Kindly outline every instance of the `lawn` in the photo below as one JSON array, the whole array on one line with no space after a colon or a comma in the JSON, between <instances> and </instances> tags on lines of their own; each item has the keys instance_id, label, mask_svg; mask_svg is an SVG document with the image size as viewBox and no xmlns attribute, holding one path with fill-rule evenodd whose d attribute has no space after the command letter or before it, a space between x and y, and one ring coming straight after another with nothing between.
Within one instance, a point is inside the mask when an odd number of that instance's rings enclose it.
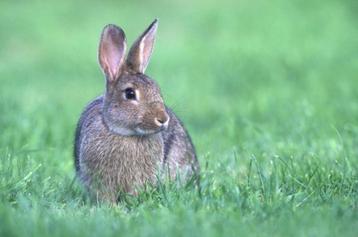
<instances>
[{"instance_id":1,"label":"lawn","mask_svg":"<svg viewBox=\"0 0 358 237\"><path fill-rule=\"evenodd\" d=\"M321 1L250 0L194 1L185 0L152 2L146 1L81 1L0 1L0 236L279 236L358 236L358 2L353 0ZM116 206L90 202L75 177L72 152L75 127L83 106L104 91L104 79L97 62L97 51L99 36L103 26L109 23L118 24L125 30L129 44L147 27L154 18L159 18L158 36L147 74L159 82L165 101L182 119L191 135L197 150L202 172L202 196L191 187L179 187L169 184L142 193L137 197L128 197Z\"/></svg>"}]
</instances>

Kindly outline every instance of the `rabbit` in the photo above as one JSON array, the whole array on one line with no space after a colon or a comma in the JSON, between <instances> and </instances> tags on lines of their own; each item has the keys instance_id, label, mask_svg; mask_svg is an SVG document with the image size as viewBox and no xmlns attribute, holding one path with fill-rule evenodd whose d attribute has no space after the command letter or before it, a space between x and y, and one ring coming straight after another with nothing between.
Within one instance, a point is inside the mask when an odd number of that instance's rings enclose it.
<instances>
[{"instance_id":1,"label":"rabbit","mask_svg":"<svg viewBox=\"0 0 358 237\"><path fill-rule=\"evenodd\" d=\"M148 76L144 74L153 49L158 23L156 18L134 43L125 58L126 44L125 32L118 26L111 24L105 26L101 34L98 55L99 64L105 76L106 86L104 94L90 102L84 110L76 127L74 150L76 176L91 195L99 200L118 202L118 194L122 192L132 195L136 195L140 189L149 184L153 185L166 178L173 180L179 178L185 181L198 178L200 169L194 146L188 133L179 119L170 108L165 105L158 84Z\"/></svg>"}]
</instances>

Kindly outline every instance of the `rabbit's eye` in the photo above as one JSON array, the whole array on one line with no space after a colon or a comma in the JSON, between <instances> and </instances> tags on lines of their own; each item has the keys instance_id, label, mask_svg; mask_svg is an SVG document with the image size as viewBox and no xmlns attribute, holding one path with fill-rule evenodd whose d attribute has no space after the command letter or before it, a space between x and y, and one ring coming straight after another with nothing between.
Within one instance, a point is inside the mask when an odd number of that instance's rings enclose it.
<instances>
[{"instance_id":1,"label":"rabbit's eye","mask_svg":"<svg viewBox=\"0 0 358 237\"><path fill-rule=\"evenodd\" d=\"M132 88L127 88L126 90L125 88L124 95L127 100L135 100L136 98L136 94L134 89Z\"/></svg>"}]
</instances>

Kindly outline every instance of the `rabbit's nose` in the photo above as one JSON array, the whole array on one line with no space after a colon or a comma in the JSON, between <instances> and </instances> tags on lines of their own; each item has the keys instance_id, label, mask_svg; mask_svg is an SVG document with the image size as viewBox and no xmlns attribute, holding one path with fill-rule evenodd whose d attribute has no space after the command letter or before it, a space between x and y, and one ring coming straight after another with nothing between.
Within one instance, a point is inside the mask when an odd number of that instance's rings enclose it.
<instances>
[{"instance_id":1,"label":"rabbit's nose","mask_svg":"<svg viewBox=\"0 0 358 237\"><path fill-rule=\"evenodd\" d=\"M157 117L153 120L155 120L155 123L157 126L166 128L168 126L169 120L169 116L166 114L163 115L158 117Z\"/></svg>"}]
</instances>

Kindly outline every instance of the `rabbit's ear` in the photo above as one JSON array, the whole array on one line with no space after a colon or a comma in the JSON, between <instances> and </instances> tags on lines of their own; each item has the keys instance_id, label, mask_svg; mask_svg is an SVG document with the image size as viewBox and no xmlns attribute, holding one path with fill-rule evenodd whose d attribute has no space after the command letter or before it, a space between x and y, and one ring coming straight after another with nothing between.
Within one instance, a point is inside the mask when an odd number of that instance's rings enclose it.
<instances>
[{"instance_id":1,"label":"rabbit's ear","mask_svg":"<svg viewBox=\"0 0 358 237\"><path fill-rule=\"evenodd\" d=\"M126 42L125 35L122 29L114 25L110 24L110 25L105 26L102 32L99 48L98 59L101 67L108 81L111 82L115 81L119 77L123 65L126 46Z\"/></svg>"},{"instance_id":2,"label":"rabbit's ear","mask_svg":"<svg viewBox=\"0 0 358 237\"><path fill-rule=\"evenodd\" d=\"M156 18L151 24L137 40L135 41L128 54L127 61L127 66L135 72L144 73L147 66L152 52L155 39L156 32L158 24L158 20Z\"/></svg>"}]
</instances>

